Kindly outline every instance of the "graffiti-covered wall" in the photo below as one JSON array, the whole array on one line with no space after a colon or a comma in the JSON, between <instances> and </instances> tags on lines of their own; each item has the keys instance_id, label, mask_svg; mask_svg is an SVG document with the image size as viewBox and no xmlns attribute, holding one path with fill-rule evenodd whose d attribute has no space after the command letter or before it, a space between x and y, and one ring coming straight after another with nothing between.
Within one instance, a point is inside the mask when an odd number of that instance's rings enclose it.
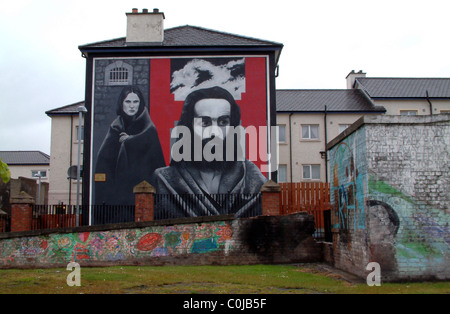
<instances>
[{"instance_id":1,"label":"graffiti-covered wall","mask_svg":"<svg viewBox=\"0 0 450 314\"><path fill-rule=\"evenodd\" d=\"M269 121L271 101L269 83L268 56L241 56L93 58L92 98L90 112L90 153L89 204L134 205L133 187L145 180L155 186L158 194L250 194L258 193L261 186L267 179L267 159L268 127L276 121ZM164 211L172 211L174 217L198 216L202 214L227 214L209 203L202 204L204 213L182 210L181 205L174 202L164 207ZM231 206L234 213L243 211L243 207ZM240 204L247 204L249 199L239 199Z\"/></svg>"},{"instance_id":2,"label":"graffiti-covered wall","mask_svg":"<svg viewBox=\"0 0 450 314\"><path fill-rule=\"evenodd\" d=\"M313 216L301 213L287 216L262 216L250 219L236 219L232 216L220 216L197 218L183 218L183 222L174 220L168 225L151 222L136 224L131 223L121 227L114 226L92 227L81 227L82 230L71 230L54 233L41 231L41 234L18 234L4 233L0 235L0 268L16 267L65 267L71 260L85 266L128 265L162 265L167 264L176 265L197 264L213 265L269 263L322 262L322 246L313 239L314 225Z\"/></svg>"},{"instance_id":3,"label":"graffiti-covered wall","mask_svg":"<svg viewBox=\"0 0 450 314\"><path fill-rule=\"evenodd\" d=\"M337 266L362 276L367 275L366 267L369 262L379 262L383 280L450 278L450 196L449 192L450 186L450 118L447 114L438 116L416 117L381 116L374 118L363 117L346 132L329 143L333 213L334 241L334 258Z\"/></svg>"}]
</instances>

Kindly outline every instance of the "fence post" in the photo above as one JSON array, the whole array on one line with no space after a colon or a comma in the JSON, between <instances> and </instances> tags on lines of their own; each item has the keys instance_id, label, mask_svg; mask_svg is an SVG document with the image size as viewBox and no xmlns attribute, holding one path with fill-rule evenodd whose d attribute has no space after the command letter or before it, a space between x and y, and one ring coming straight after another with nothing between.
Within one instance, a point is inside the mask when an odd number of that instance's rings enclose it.
<instances>
[{"instance_id":1,"label":"fence post","mask_svg":"<svg viewBox=\"0 0 450 314\"><path fill-rule=\"evenodd\" d=\"M19 195L14 196L10 198L11 210L11 232L26 231L32 230L32 206L35 202L34 198L29 195L25 192L21 191Z\"/></svg>"},{"instance_id":2,"label":"fence post","mask_svg":"<svg viewBox=\"0 0 450 314\"><path fill-rule=\"evenodd\" d=\"M281 186L273 181L269 180L262 186L260 190L262 194L262 215L280 215L282 210L281 195Z\"/></svg>"},{"instance_id":3,"label":"fence post","mask_svg":"<svg viewBox=\"0 0 450 314\"><path fill-rule=\"evenodd\" d=\"M144 221L154 221L154 196L156 192L155 188L152 185L145 181L143 181L137 185L133 189L135 196L135 222Z\"/></svg>"}]
</instances>

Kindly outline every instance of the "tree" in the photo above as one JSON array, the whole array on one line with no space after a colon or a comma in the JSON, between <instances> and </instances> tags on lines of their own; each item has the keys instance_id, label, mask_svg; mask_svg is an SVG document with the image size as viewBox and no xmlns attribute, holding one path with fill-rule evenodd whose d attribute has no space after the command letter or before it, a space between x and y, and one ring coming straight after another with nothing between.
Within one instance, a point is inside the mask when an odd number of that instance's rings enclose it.
<instances>
[{"instance_id":1,"label":"tree","mask_svg":"<svg viewBox=\"0 0 450 314\"><path fill-rule=\"evenodd\" d=\"M8 183L10 181L11 175L10 171L7 164L5 163L0 159L0 175L1 179L4 183Z\"/></svg>"}]
</instances>

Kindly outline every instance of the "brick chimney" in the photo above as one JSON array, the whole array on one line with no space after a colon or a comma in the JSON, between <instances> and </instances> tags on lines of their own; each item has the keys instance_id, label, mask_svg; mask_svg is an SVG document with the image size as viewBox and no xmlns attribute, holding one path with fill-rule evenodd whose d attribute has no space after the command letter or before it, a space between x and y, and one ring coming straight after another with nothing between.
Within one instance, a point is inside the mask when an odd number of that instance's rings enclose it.
<instances>
[{"instance_id":1,"label":"brick chimney","mask_svg":"<svg viewBox=\"0 0 450 314\"><path fill-rule=\"evenodd\" d=\"M164 37L164 22L163 24L165 18L164 13L158 11L158 9L154 9L152 13L145 9L144 8L140 14L137 9L133 8L131 13L126 13L127 19L127 32L126 41L127 45L152 44L162 44Z\"/></svg>"},{"instance_id":2,"label":"brick chimney","mask_svg":"<svg viewBox=\"0 0 450 314\"><path fill-rule=\"evenodd\" d=\"M357 73L353 70L347 75L346 79L347 83L347 89L353 89L356 78L362 77L366 77L366 73L365 73L361 70L358 72Z\"/></svg>"}]
</instances>

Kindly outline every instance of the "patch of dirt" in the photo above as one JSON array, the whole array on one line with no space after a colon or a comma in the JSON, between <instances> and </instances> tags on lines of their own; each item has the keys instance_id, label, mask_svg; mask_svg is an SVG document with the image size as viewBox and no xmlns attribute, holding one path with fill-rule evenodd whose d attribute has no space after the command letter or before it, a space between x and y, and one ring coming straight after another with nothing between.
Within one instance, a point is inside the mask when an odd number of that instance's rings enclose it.
<instances>
[{"instance_id":1,"label":"patch of dirt","mask_svg":"<svg viewBox=\"0 0 450 314\"><path fill-rule=\"evenodd\" d=\"M361 278L354 275L341 270L339 270L329 265L320 263L314 264L306 263L308 264L296 264L296 266L300 268L295 271L298 271L308 273L320 274L337 280L341 280L346 282L350 285L361 283L365 283L364 279Z\"/></svg>"}]
</instances>

